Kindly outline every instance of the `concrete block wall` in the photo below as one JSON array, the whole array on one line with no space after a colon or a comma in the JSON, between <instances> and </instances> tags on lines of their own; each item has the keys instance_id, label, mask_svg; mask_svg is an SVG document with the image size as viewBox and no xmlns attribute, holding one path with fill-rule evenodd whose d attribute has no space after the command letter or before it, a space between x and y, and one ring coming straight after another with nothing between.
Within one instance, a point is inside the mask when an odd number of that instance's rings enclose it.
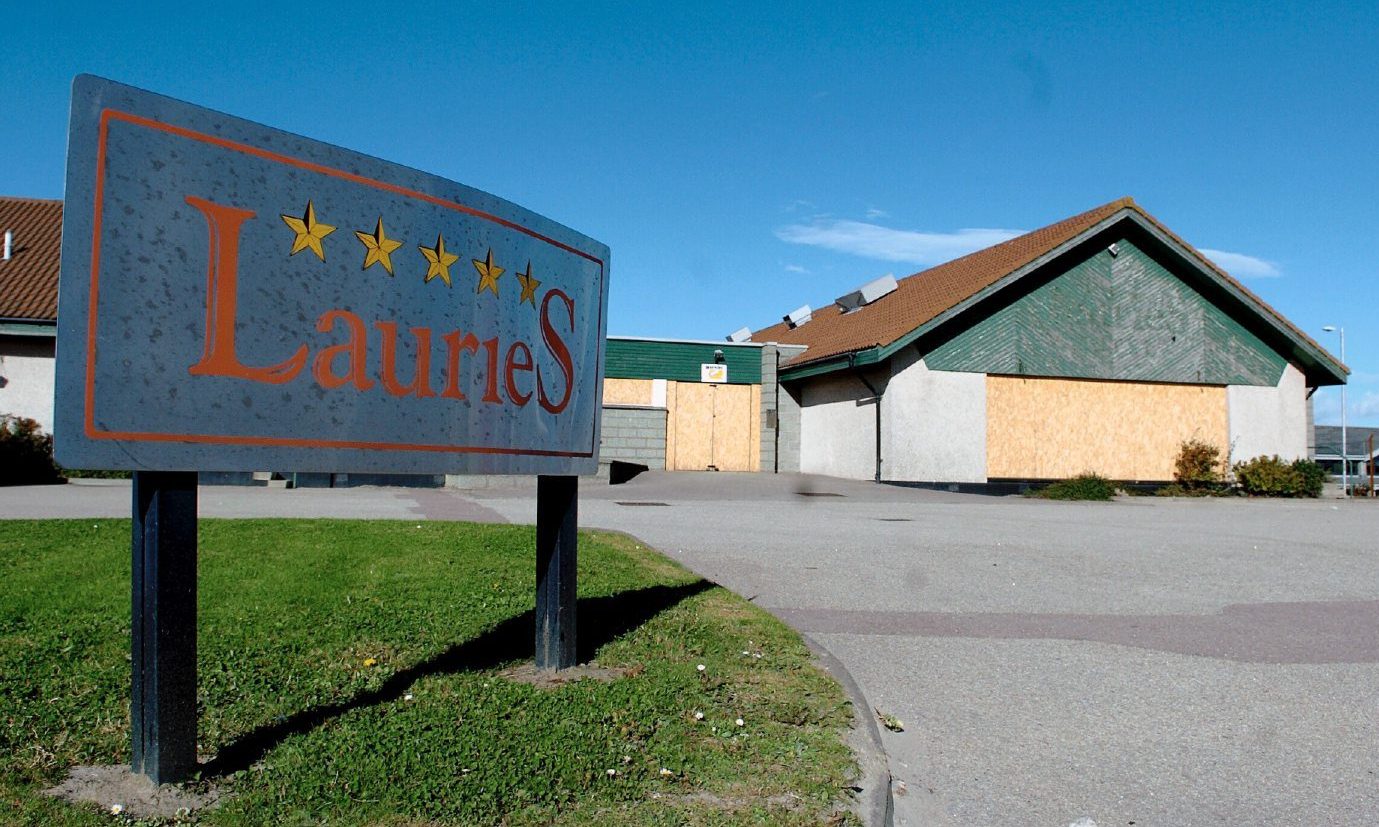
<instances>
[{"instance_id":1,"label":"concrete block wall","mask_svg":"<svg viewBox=\"0 0 1379 827\"><path fill-rule=\"evenodd\" d=\"M619 406L605 406L603 410L602 437L600 448L600 462L604 464L616 460L646 465L650 469L664 470L666 466L667 430L667 410L662 408Z\"/></svg>"},{"instance_id":2,"label":"concrete block wall","mask_svg":"<svg viewBox=\"0 0 1379 827\"><path fill-rule=\"evenodd\" d=\"M776 471L776 461L777 401L776 396L778 351L776 345L768 344L761 349L762 361L762 391L760 395L760 459L759 470L768 473Z\"/></svg>"},{"instance_id":3,"label":"concrete block wall","mask_svg":"<svg viewBox=\"0 0 1379 827\"><path fill-rule=\"evenodd\" d=\"M771 396L775 399L777 418L777 428L775 436L775 470L784 473L794 473L801 471L801 427L800 386L797 382L791 388L776 382L777 375L773 373ZM800 346L778 345L777 350L777 369L806 350ZM767 386L763 383L763 400L767 395ZM763 471L768 467L763 463Z\"/></svg>"}]
</instances>

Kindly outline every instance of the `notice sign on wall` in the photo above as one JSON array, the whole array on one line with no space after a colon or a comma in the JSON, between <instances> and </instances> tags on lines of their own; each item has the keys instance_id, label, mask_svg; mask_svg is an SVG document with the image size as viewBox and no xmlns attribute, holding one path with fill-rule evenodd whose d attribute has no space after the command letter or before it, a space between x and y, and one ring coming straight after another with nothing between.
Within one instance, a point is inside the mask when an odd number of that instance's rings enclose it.
<instances>
[{"instance_id":1,"label":"notice sign on wall","mask_svg":"<svg viewBox=\"0 0 1379 827\"><path fill-rule=\"evenodd\" d=\"M81 76L73 87L60 283L56 447L59 463L74 468L450 473L579 474L597 470L609 250L596 241L502 199L428 174L93 77Z\"/></svg>"},{"instance_id":2,"label":"notice sign on wall","mask_svg":"<svg viewBox=\"0 0 1379 827\"><path fill-rule=\"evenodd\" d=\"M723 363L701 363L701 382L708 383L726 383L728 379L727 365Z\"/></svg>"}]
</instances>

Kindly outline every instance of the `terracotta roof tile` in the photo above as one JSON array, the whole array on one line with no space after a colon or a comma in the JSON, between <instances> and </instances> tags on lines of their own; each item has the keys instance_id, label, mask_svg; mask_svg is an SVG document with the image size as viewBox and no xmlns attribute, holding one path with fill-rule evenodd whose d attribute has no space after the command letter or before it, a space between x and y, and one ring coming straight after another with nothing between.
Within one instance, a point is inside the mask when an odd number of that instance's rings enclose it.
<instances>
[{"instance_id":1,"label":"terracotta roof tile","mask_svg":"<svg viewBox=\"0 0 1379 827\"><path fill-rule=\"evenodd\" d=\"M1325 353L1319 345L1230 276L1137 205L1132 198L1126 197L902 279L894 292L852 313L844 314L833 304L813 312L811 321L793 330L782 322L752 333L752 341L804 345L808 348L791 366L797 366L893 343L900 338L1121 211L1131 209L1189 251L1201 263L1228 282L1292 332Z\"/></svg>"},{"instance_id":2,"label":"terracotta roof tile","mask_svg":"<svg viewBox=\"0 0 1379 827\"><path fill-rule=\"evenodd\" d=\"M57 200L0 197L0 235L9 230L12 240L11 259L0 261L0 318L56 322L62 215L62 202Z\"/></svg>"}]
</instances>

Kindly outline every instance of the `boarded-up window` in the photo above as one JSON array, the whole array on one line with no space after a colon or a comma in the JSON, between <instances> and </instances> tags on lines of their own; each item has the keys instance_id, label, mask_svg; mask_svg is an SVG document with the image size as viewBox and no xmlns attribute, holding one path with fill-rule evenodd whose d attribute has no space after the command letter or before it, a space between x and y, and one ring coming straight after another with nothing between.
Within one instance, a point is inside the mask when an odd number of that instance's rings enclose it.
<instances>
[{"instance_id":1,"label":"boarded-up window","mask_svg":"<svg viewBox=\"0 0 1379 827\"><path fill-rule=\"evenodd\" d=\"M988 478L1058 479L1092 471L1117 480L1171 481L1174 462L1182 441L1199 439L1220 447L1224 456L1229 447L1226 389L1220 386L987 376Z\"/></svg>"}]
</instances>

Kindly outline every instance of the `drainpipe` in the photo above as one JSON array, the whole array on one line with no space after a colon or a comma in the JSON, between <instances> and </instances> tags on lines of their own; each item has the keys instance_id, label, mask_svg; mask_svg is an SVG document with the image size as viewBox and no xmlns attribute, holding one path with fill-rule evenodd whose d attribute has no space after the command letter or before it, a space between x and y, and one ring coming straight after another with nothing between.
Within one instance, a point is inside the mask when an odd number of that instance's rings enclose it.
<instances>
[{"instance_id":1,"label":"drainpipe","mask_svg":"<svg viewBox=\"0 0 1379 827\"><path fill-rule=\"evenodd\" d=\"M855 353L849 353L849 367L853 373L868 390L875 400L875 470L874 481L880 483L882 478L882 412L881 408L882 394L865 376L862 371L855 366Z\"/></svg>"}]
</instances>

